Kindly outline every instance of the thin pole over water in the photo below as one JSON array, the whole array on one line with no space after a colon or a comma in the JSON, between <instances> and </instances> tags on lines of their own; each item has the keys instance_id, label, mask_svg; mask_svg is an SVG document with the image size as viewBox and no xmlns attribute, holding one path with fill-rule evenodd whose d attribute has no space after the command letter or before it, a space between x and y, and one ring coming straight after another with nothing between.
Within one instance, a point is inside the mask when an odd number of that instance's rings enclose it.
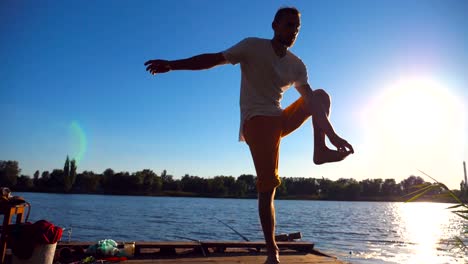
<instances>
[{"instance_id":1,"label":"thin pole over water","mask_svg":"<svg viewBox=\"0 0 468 264\"><path fill-rule=\"evenodd\" d=\"M468 188L467 174L466 169L466 164L464 160L463 162L464 172L465 186L466 187Z\"/></svg>"}]
</instances>

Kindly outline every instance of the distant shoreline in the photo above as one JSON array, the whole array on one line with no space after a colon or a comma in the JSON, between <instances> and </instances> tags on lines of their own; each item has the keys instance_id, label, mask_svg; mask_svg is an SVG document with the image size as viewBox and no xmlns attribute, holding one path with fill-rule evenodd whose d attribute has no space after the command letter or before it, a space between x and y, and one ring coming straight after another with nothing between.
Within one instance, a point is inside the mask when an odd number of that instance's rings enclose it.
<instances>
[{"instance_id":1,"label":"distant shoreline","mask_svg":"<svg viewBox=\"0 0 468 264\"><path fill-rule=\"evenodd\" d=\"M7 186L14 192L32 192L74 194L127 195L146 196L193 197L252 199L257 199L257 176L249 174L243 174L237 177L221 175L207 178L186 174L180 178L176 178L163 170L159 175L149 169L145 169L134 172L116 172L110 168L101 173L95 173L91 171L84 171L78 174L75 160L67 157L63 169L55 169L51 172L47 171L40 172L36 171L32 177L25 175L19 175L21 170L17 161L0 161L0 186ZM468 190L462 183L459 190L449 190L444 184L427 182L420 176L411 175L399 182L391 178L384 179L380 178L358 180L351 178L340 178L336 180L331 180L323 177L319 178L297 177L281 177L281 183L276 190L276 199L287 200L353 201L403 202L411 199L419 201L453 203L459 198L464 201L468 200Z\"/></svg>"}]
</instances>

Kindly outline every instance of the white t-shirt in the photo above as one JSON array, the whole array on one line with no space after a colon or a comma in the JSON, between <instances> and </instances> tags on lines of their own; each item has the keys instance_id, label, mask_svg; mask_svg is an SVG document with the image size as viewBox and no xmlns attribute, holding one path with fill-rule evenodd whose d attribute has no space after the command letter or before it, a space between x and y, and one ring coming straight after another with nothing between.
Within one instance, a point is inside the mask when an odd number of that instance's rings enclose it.
<instances>
[{"instance_id":1,"label":"white t-shirt","mask_svg":"<svg viewBox=\"0 0 468 264\"><path fill-rule=\"evenodd\" d=\"M240 99L241 121L240 126L239 141L245 141L242 130L244 121L258 115L271 116L280 116L283 110L280 103L283 94L292 84L296 87L308 84L308 79L306 67L300 59L288 50L285 56L280 57L275 53L270 39L252 38L247 38L223 52L226 59L232 64L240 63L241 69L241 86Z\"/></svg>"}]
</instances>

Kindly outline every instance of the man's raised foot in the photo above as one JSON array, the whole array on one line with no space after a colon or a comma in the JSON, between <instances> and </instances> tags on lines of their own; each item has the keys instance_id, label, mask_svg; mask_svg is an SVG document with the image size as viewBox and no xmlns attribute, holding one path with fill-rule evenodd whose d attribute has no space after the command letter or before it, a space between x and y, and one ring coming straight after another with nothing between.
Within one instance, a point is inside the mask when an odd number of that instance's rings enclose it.
<instances>
[{"instance_id":1,"label":"man's raised foot","mask_svg":"<svg viewBox=\"0 0 468 264\"><path fill-rule=\"evenodd\" d=\"M314 156L313 160L315 164L320 165L326 163L336 162L344 160L348 155L352 153L351 151L340 151L332 150L326 147L325 148L317 149L314 150Z\"/></svg>"}]
</instances>

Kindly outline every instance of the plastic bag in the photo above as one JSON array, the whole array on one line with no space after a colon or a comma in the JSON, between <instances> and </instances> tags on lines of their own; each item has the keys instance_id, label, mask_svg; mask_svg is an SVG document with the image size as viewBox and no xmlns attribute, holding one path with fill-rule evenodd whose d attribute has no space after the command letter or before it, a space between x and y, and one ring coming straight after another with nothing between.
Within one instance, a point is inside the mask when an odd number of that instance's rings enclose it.
<instances>
[{"instance_id":1,"label":"plastic bag","mask_svg":"<svg viewBox=\"0 0 468 264\"><path fill-rule=\"evenodd\" d=\"M101 240L96 244L91 246L87 249L86 253L90 254L94 254L104 256L113 256L117 255L120 251L117 247L118 246L116 242L114 240L110 239L103 239L105 240Z\"/></svg>"}]
</instances>

